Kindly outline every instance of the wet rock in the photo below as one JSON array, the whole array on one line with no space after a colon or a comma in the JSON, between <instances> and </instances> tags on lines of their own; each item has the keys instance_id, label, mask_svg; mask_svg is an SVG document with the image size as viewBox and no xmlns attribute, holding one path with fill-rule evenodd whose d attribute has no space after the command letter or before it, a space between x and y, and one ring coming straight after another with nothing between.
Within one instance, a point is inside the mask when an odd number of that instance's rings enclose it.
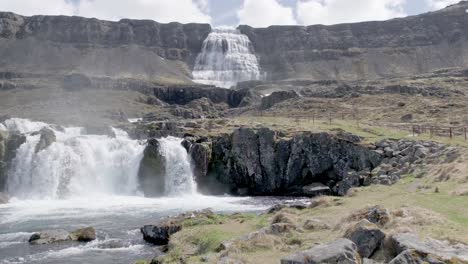
<instances>
[{"instance_id":1,"label":"wet rock","mask_svg":"<svg viewBox=\"0 0 468 264\"><path fill-rule=\"evenodd\" d=\"M146 225L141 228L141 232L143 235L143 239L148 242L157 245L168 245L169 241L171 235L181 230L182 226L178 223L172 222L169 222L156 225Z\"/></svg>"},{"instance_id":2,"label":"wet rock","mask_svg":"<svg viewBox=\"0 0 468 264\"><path fill-rule=\"evenodd\" d=\"M366 219L362 220L346 231L345 237L354 242L358 248L358 251L361 257L370 258L381 246L386 235L374 224L370 222Z\"/></svg>"},{"instance_id":3,"label":"wet rock","mask_svg":"<svg viewBox=\"0 0 468 264\"><path fill-rule=\"evenodd\" d=\"M299 252L281 259L281 264L310 264L319 263L330 264L334 263L351 264L361 264L361 259L357 251L356 245L351 241L347 239L339 239L335 241L328 244L316 246L309 250Z\"/></svg>"},{"instance_id":4,"label":"wet rock","mask_svg":"<svg viewBox=\"0 0 468 264\"><path fill-rule=\"evenodd\" d=\"M74 241L84 242L88 242L96 239L96 233L94 228L92 227L88 227L80 229L74 231L70 233L70 239Z\"/></svg>"},{"instance_id":5,"label":"wet rock","mask_svg":"<svg viewBox=\"0 0 468 264\"><path fill-rule=\"evenodd\" d=\"M138 174L140 186L145 196L150 197L160 196L164 194L165 178L165 159L162 155L160 149L160 142L156 139L149 139L143 155L143 159L141 160Z\"/></svg>"},{"instance_id":6,"label":"wet rock","mask_svg":"<svg viewBox=\"0 0 468 264\"><path fill-rule=\"evenodd\" d=\"M50 231L45 231L38 233L33 234L29 239L29 243L33 245L38 245L49 244L58 242L62 242L71 240L69 236L69 232L65 230L48 230Z\"/></svg>"},{"instance_id":7,"label":"wet rock","mask_svg":"<svg viewBox=\"0 0 468 264\"><path fill-rule=\"evenodd\" d=\"M211 143L209 142L204 142L200 143L194 143L190 148L189 152L188 152L194 165L194 175L196 179L204 178L208 173L209 163L210 165L211 159L212 150Z\"/></svg>"},{"instance_id":8,"label":"wet rock","mask_svg":"<svg viewBox=\"0 0 468 264\"><path fill-rule=\"evenodd\" d=\"M56 137L54 131L50 129L46 128L42 128L38 133L40 136L39 142L37 144L35 148L35 153L37 153L47 148L56 141Z\"/></svg>"},{"instance_id":9,"label":"wet rock","mask_svg":"<svg viewBox=\"0 0 468 264\"><path fill-rule=\"evenodd\" d=\"M17 134L13 133L8 135L4 160L8 163L9 162L15 158L17 149L24 143L26 142L26 136L21 134Z\"/></svg>"}]
</instances>

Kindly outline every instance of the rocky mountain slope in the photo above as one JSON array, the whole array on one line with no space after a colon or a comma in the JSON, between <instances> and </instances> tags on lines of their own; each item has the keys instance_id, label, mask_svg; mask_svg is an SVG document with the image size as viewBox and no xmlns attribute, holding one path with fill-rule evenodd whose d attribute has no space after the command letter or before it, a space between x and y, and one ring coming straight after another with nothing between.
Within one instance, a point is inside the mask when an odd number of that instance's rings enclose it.
<instances>
[{"instance_id":1,"label":"rocky mountain slope","mask_svg":"<svg viewBox=\"0 0 468 264\"><path fill-rule=\"evenodd\" d=\"M255 28L240 25L239 30L249 37L262 68L269 78L274 80L291 78L357 80L422 73L441 68L468 66L467 42L468 36L468 2L463 1L458 4L436 12L385 21L335 25L331 26L316 25L312 26L272 26L268 28ZM74 72L97 76L142 78L162 82L186 82L190 80L195 58L201 50L202 44L211 30L209 24L181 24L177 23L163 24L147 20L133 20L125 19L115 22L77 17L55 16L35 16L29 17L3 12L0 16L0 72L14 72L66 74Z\"/></svg>"},{"instance_id":2,"label":"rocky mountain slope","mask_svg":"<svg viewBox=\"0 0 468 264\"><path fill-rule=\"evenodd\" d=\"M320 25L308 26L273 26L266 28L254 28L242 25L239 29L251 39L262 68L273 79L299 78L316 79L373 79L381 77L397 76L427 72L438 68L464 66L468 64L468 50L467 46L468 34L468 1L463 1L458 4L446 8L442 10L420 15L378 22L368 22L327 26Z\"/></svg>"},{"instance_id":3,"label":"rocky mountain slope","mask_svg":"<svg viewBox=\"0 0 468 264\"><path fill-rule=\"evenodd\" d=\"M189 78L196 55L201 49L202 42L211 30L210 24L189 24L183 25L179 23L162 24L147 20L131 20L125 19L118 22L113 22L77 17L55 16L38 16L26 17L10 13L2 12L0 16L0 71L39 73L62 73L78 72L98 76L119 76L136 77L155 80L177 79L183 81Z\"/></svg>"}]
</instances>

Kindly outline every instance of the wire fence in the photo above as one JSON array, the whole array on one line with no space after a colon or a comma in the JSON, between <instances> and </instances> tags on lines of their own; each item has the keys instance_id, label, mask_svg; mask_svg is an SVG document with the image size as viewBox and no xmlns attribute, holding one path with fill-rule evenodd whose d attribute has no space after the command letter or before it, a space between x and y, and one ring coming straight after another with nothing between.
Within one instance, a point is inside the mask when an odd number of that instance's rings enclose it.
<instances>
[{"instance_id":1,"label":"wire fence","mask_svg":"<svg viewBox=\"0 0 468 264\"><path fill-rule=\"evenodd\" d=\"M411 135L415 137L421 135L428 135L430 138L435 137L446 137L452 139L456 138L468 141L468 126L446 126L422 124L415 124L410 122L406 123L371 123L365 122L366 126L382 128L383 129L391 129L401 131L406 131ZM306 121L314 124L320 122L332 125L334 121L339 120L353 123L358 127L364 124L361 119L358 112L327 113L323 113L293 114L282 117L287 117L293 119L298 123ZM265 112L259 111L255 115L263 117L279 117L280 115L271 114L271 113L266 114Z\"/></svg>"}]
</instances>

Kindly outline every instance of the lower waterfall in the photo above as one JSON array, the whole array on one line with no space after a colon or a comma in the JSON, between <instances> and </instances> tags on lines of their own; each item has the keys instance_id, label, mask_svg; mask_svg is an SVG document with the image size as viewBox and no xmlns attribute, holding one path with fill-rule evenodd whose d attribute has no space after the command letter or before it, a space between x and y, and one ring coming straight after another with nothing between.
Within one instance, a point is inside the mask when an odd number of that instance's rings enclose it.
<instances>
[{"instance_id":1,"label":"lower waterfall","mask_svg":"<svg viewBox=\"0 0 468 264\"><path fill-rule=\"evenodd\" d=\"M166 170L165 181L165 192L167 196L182 195L196 194L196 185L193 177L193 173L189 156L186 149L181 144L183 139L174 137L167 137L167 138L158 139L161 144L161 153L165 158L165 166Z\"/></svg>"},{"instance_id":2,"label":"lower waterfall","mask_svg":"<svg viewBox=\"0 0 468 264\"><path fill-rule=\"evenodd\" d=\"M60 199L88 195L138 195L138 167L143 154L144 146L137 141L130 139L124 131L113 129L115 137L100 135L85 135L82 128L59 128L43 123L20 119L11 119L6 121L6 127L8 131L15 131L26 135L26 141L19 148L8 172L7 189L8 194L19 199ZM53 131L56 137L56 141L46 148L37 152L36 147L42 135L34 133L43 128L47 128Z\"/></svg>"},{"instance_id":3,"label":"lower waterfall","mask_svg":"<svg viewBox=\"0 0 468 264\"><path fill-rule=\"evenodd\" d=\"M24 119L13 118L5 121L0 129L12 133L19 133L26 136L25 142L19 146L9 168L6 187L6 192L12 197L23 200L37 199L42 200L75 198L85 196L115 195L124 196L143 196L143 192L140 190L138 172L145 148L145 144L136 140L132 140L125 131L113 128L115 136L101 135L89 135L84 133L84 129L77 127L64 128L40 122L34 122ZM164 194L171 197L196 194L196 184L194 180L190 158L186 150L181 144L183 139L174 137L159 138L161 156L165 158ZM45 148L38 151L37 147L41 139L41 129L51 130L55 136L55 141Z\"/></svg>"}]
</instances>

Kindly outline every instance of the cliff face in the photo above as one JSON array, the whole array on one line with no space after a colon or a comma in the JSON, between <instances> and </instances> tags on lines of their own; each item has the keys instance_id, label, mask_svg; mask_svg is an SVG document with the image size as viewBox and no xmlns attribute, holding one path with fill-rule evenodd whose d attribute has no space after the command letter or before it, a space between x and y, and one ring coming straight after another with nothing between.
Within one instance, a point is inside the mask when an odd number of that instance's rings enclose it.
<instances>
[{"instance_id":1,"label":"cliff face","mask_svg":"<svg viewBox=\"0 0 468 264\"><path fill-rule=\"evenodd\" d=\"M118 22L113 22L77 17L53 16L39 16L25 17L10 13L0 13L0 71L52 73L59 73L78 72L93 75L144 77L149 79L162 78L173 78L183 80L190 77L192 66L204 40L212 29L209 24L182 24L178 23L162 24L147 20L131 20L125 19Z\"/></svg>"},{"instance_id":2,"label":"cliff face","mask_svg":"<svg viewBox=\"0 0 468 264\"><path fill-rule=\"evenodd\" d=\"M294 78L354 80L417 74L448 67L468 67L468 1L463 1L458 4L439 11L410 17L376 22L369 22L328 26L319 25L309 26L272 26L268 28L254 28L247 26L239 26L240 31L249 37L263 69L272 80ZM190 82L194 61L211 29L209 24L182 24L176 23L162 24L148 20L133 20L125 19L115 22L77 17L53 16L39 16L25 17L11 13L0 12L0 72L16 72L56 74L80 73L95 76L128 77L153 80L168 83Z\"/></svg>"},{"instance_id":3,"label":"cliff face","mask_svg":"<svg viewBox=\"0 0 468 264\"><path fill-rule=\"evenodd\" d=\"M468 66L468 1L463 1L458 4L439 11L411 17L378 22L369 22L328 26L319 25L309 26L273 26L266 28L254 28L247 26L239 26L240 31L249 37L259 58L262 70L267 72L270 79L302 78L325 79L372 79L381 77L405 75L426 72L440 68L462 66Z\"/></svg>"},{"instance_id":4,"label":"cliff face","mask_svg":"<svg viewBox=\"0 0 468 264\"><path fill-rule=\"evenodd\" d=\"M344 195L351 187L362 185L368 177L369 172L380 164L382 156L366 147L326 133L302 133L290 138L279 138L278 133L267 128L262 128L257 131L249 128L239 128L232 133L213 138L207 141L200 139L195 142L190 143L189 152L194 163L198 185L211 193L215 190L223 190L220 186L214 183L222 184L235 194L264 195L298 195L303 196L329 193Z\"/></svg>"}]
</instances>

